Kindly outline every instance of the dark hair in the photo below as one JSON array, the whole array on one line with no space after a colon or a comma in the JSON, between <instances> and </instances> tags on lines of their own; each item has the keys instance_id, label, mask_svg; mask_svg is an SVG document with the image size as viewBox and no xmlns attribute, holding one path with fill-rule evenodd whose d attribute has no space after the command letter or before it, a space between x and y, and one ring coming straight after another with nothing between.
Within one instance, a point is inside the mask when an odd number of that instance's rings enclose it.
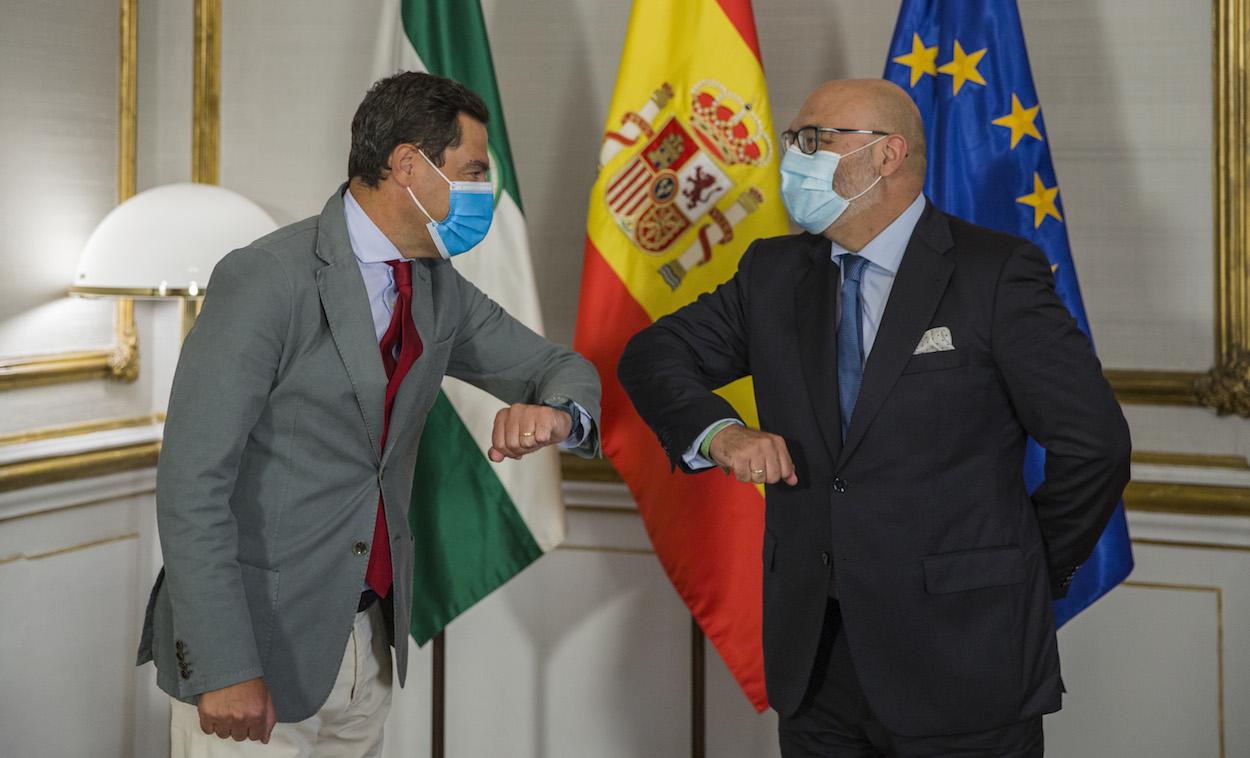
<instances>
[{"instance_id":1,"label":"dark hair","mask_svg":"<svg viewBox=\"0 0 1250 758\"><path fill-rule=\"evenodd\" d=\"M390 171L389 156L399 144L412 143L420 147L435 165L442 167L445 148L459 146L462 134L457 118L462 112L486 125L489 119L488 108L479 96L455 80L420 72L402 72L377 81L370 89L358 107L351 124L351 147L348 163L348 175L373 188Z\"/></svg>"}]
</instances>

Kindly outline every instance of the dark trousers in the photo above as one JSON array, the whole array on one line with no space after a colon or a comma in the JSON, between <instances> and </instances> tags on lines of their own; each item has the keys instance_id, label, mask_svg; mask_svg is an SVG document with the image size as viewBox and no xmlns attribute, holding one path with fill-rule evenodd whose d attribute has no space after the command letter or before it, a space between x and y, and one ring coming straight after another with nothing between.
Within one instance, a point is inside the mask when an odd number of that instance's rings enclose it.
<instances>
[{"instance_id":1,"label":"dark trousers","mask_svg":"<svg viewBox=\"0 0 1250 758\"><path fill-rule=\"evenodd\" d=\"M842 632L838 602L830 599L812 681L803 703L794 715L779 719L779 737L783 758L919 758L929 756L947 758L1035 758L1043 755L1042 718L1038 717L984 732L926 737L908 737L891 733L877 720L867 702L855 672L845 636Z\"/></svg>"}]
</instances>

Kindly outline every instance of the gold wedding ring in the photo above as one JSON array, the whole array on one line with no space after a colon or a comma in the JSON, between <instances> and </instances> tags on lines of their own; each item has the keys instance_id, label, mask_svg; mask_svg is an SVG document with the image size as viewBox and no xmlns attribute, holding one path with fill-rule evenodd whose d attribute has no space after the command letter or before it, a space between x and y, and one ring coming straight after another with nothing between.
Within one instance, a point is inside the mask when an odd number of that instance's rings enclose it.
<instances>
[{"instance_id":1,"label":"gold wedding ring","mask_svg":"<svg viewBox=\"0 0 1250 758\"><path fill-rule=\"evenodd\" d=\"M522 437L532 437L536 434L532 431L528 431L530 432L523 432L519 435Z\"/></svg>"},{"instance_id":2,"label":"gold wedding ring","mask_svg":"<svg viewBox=\"0 0 1250 758\"><path fill-rule=\"evenodd\" d=\"M766 469L751 469L752 478L755 479L759 478L762 479L766 473Z\"/></svg>"}]
</instances>

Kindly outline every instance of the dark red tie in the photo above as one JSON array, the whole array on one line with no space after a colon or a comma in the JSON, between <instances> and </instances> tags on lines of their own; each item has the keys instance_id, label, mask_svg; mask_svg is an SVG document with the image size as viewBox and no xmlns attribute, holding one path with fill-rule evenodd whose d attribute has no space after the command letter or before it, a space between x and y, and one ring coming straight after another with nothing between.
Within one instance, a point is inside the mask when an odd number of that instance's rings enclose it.
<instances>
[{"instance_id":1,"label":"dark red tie","mask_svg":"<svg viewBox=\"0 0 1250 758\"><path fill-rule=\"evenodd\" d=\"M388 380L385 396L384 425L380 445L384 451L393 403L401 382L423 351L423 345L411 315L412 285L411 263L406 260L386 261L392 269L398 294L393 310L392 319L380 342L381 356ZM370 556L366 572L366 583L381 597L386 597L392 585L392 564L389 546L389 536L382 497L380 495Z\"/></svg>"}]
</instances>

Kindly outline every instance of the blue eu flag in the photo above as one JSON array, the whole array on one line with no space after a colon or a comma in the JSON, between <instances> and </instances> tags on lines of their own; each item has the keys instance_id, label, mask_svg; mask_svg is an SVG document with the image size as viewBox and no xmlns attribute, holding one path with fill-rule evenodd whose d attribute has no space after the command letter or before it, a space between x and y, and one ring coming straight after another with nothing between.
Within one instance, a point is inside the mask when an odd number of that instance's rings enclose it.
<instances>
[{"instance_id":1,"label":"blue eu flag","mask_svg":"<svg viewBox=\"0 0 1250 758\"><path fill-rule=\"evenodd\" d=\"M1047 142L1048 138L1031 73L1015 0L903 0L884 75L908 91L920 109L925 124L929 161L925 193L939 208L970 221L1032 240L1046 253L1053 268L1058 293L1087 336L1090 331L1072 261L1059 189ZM1057 626L1063 624L1127 577L1134 566L1122 503L1117 509L1091 556L1076 574L1067 596L1054 605ZM1030 440L1025 466L1026 481L1031 492L1044 478L1044 450Z\"/></svg>"}]
</instances>

